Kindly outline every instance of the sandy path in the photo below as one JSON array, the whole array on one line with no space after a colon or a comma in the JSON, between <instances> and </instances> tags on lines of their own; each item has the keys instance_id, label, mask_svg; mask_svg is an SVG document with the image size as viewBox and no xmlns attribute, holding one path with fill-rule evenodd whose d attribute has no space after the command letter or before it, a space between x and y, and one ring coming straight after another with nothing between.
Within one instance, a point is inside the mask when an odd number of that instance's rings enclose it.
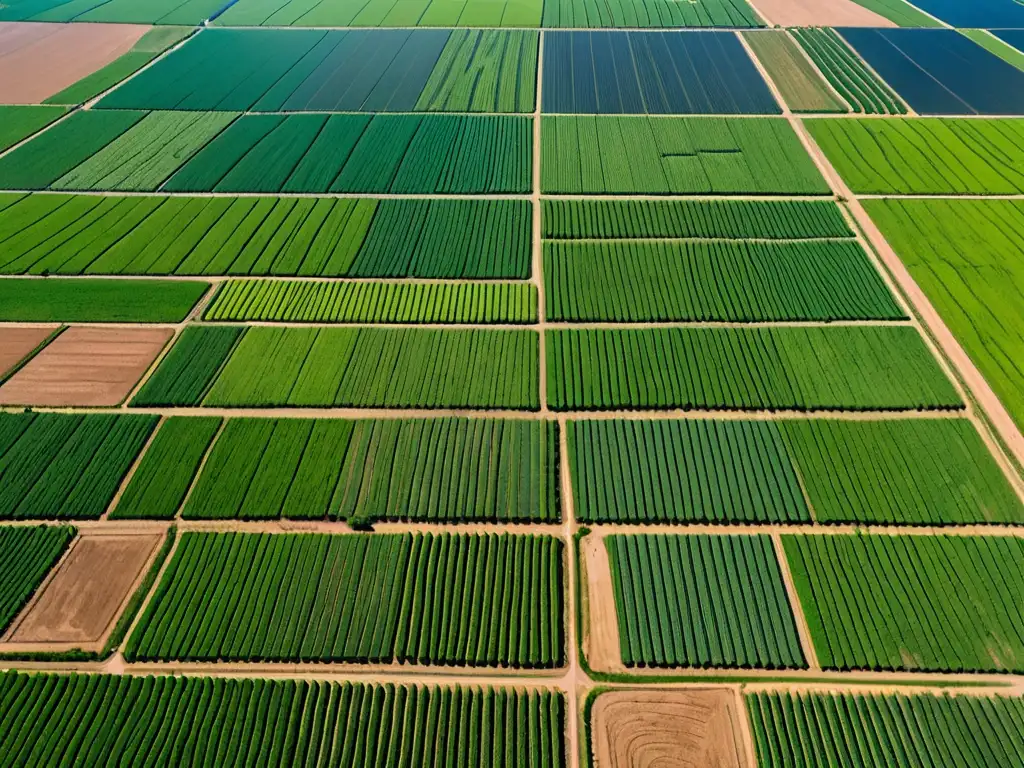
<instances>
[{"instance_id":1,"label":"sandy path","mask_svg":"<svg viewBox=\"0 0 1024 768\"><path fill-rule=\"evenodd\" d=\"M128 52L151 27L132 24L95 24L91 23L57 24L30 22L0 22L0 103L17 104L39 103Z\"/></svg>"},{"instance_id":2,"label":"sandy path","mask_svg":"<svg viewBox=\"0 0 1024 768\"><path fill-rule=\"evenodd\" d=\"M599 672L625 672L621 659L621 648L613 592L613 586L608 557L602 536L588 535L582 539L580 546L581 573L580 577L585 587L587 599L583 610L583 649L590 668Z\"/></svg>"},{"instance_id":3,"label":"sandy path","mask_svg":"<svg viewBox=\"0 0 1024 768\"><path fill-rule=\"evenodd\" d=\"M16 326L12 327L5 325L0 328L0 379L46 340L52 333L58 329L59 325L36 325Z\"/></svg>"}]
</instances>

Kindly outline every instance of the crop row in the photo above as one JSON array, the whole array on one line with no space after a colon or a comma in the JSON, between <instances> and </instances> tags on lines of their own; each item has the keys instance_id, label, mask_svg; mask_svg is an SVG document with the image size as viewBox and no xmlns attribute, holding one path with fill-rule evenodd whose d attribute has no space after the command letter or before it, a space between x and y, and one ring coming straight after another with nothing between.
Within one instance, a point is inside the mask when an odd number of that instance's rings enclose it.
<instances>
[{"instance_id":1,"label":"crop row","mask_svg":"<svg viewBox=\"0 0 1024 768\"><path fill-rule=\"evenodd\" d=\"M102 99L97 107L119 109L223 110L242 112L385 112L432 111L533 112L538 40L537 32L485 30L277 30L205 29L173 52Z\"/></svg>"},{"instance_id":2,"label":"crop row","mask_svg":"<svg viewBox=\"0 0 1024 768\"><path fill-rule=\"evenodd\" d=\"M807 667L772 542L768 536L650 535L615 535L605 538L612 578L622 659L627 666L755 667L772 668Z\"/></svg>"},{"instance_id":3,"label":"crop row","mask_svg":"<svg viewBox=\"0 0 1024 768\"><path fill-rule=\"evenodd\" d=\"M544 275L547 319L558 321L730 321L734 322L779 321L894 320L906 317L862 248L853 240L828 240L808 242L759 242L727 241L699 242L548 242L544 244Z\"/></svg>"},{"instance_id":4,"label":"crop row","mask_svg":"<svg viewBox=\"0 0 1024 768\"><path fill-rule=\"evenodd\" d=\"M530 209L528 201L327 199L255 197L199 197L0 194L0 273L15 274L278 275L350 277L527 278L530 273Z\"/></svg>"},{"instance_id":5,"label":"crop row","mask_svg":"<svg viewBox=\"0 0 1024 768\"><path fill-rule=\"evenodd\" d=\"M473 408L500 407L538 409L538 334L529 330L337 328L198 326L189 329L135 398L135 405L204 405L265 407L272 405L295 406L460 407ZM230 335L242 333L236 347Z\"/></svg>"},{"instance_id":6,"label":"crop row","mask_svg":"<svg viewBox=\"0 0 1024 768\"><path fill-rule=\"evenodd\" d=\"M934 765L979 768L1020 764L1024 749L1024 699L1005 696L941 695L798 693L758 693L745 696L760 766L767 768L784 765L799 768L887 768L891 766Z\"/></svg>"},{"instance_id":7,"label":"crop row","mask_svg":"<svg viewBox=\"0 0 1024 768\"><path fill-rule=\"evenodd\" d=\"M0 152L4 151L38 131L64 115L66 110L62 107L52 106L26 106L0 105Z\"/></svg>"},{"instance_id":8,"label":"crop row","mask_svg":"<svg viewBox=\"0 0 1024 768\"><path fill-rule=\"evenodd\" d=\"M850 110L835 95L785 29L748 31L742 35L778 89L782 98L792 112L827 113L843 113Z\"/></svg>"},{"instance_id":9,"label":"crop row","mask_svg":"<svg viewBox=\"0 0 1024 768\"><path fill-rule=\"evenodd\" d=\"M486 323L527 324L537 322L537 286L525 283L400 283L291 281L285 280L262 281L232 280L223 284L204 313L204 319L211 321L269 321L323 323Z\"/></svg>"},{"instance_id":10,"label":"crop row","mask_svg":"<svg viewBox=\"0 0 1024 768\"><path fill-rule=\"evenodd\" d=\"M345 535L295 534L212 534L186 533L125 651L128 660L165 659L443 664L537 668L560 666L564 658L562 544L557 538L542 536L423 534Z\"/></svg>"},{"instance_id":11,"label":"crop row","mask_svg":"<svg viewBox=\"0 0 1024 768\"><path fill-rule=\"evenodd\" d=\"M263 192L322 193L331 192L476 194L529 192L532 145L530 118L505 116L348 114L256 114L103 110L82 110L0 158L0 189L26 190L51 188L69 190L209 192Z\"/></svg>"},{"instance_id":12,"label":"crop row","mask_svg":"<svg viewBox=\"0 0 1024 768\"><path fill-rule=\"evenodd\" d=\"M628 420L570 421L566 431L576 519L585 522L674 523L684 522L861 523L912 525L1024 523L1024 507L971 423L963 419L873 421L809 420L775 421Z\"/></svg>"},{"instance_id":13,"label":"crop row","mask_svg":"<svg viewBox=\"0 0 1024 768\"><path fill-rule=\"evenodd\" d=\"M803 28L790 31L819 70L856 113L875 114L906 114L906 107L895 93L873 73L834 30L825 28Z\"/></svg>"},{"instance_id":14,"label":"crop row","mask_svg":"<svg viewBox=\"0 0 1024 768\"><path fill-rule=\"evenodd\" d=\"M961 399L914 328L909 326L758 327L553 330L546 333L548 403L555 410L645 408L802 409L951 409L963 407Z\"/></svg>"},{"instance_id":15,"label":"crop row","mask_svg":"<svg viewBox=\"0 0 1024 768\"><path fill-rule=\"evenodd\" d=\"M547 116L542 118L541 167L541 191L554 194L782 194L806 195L829 194L829 188L788 121L777 119L711 118L691 117L670 118L591 116Z\"/></svg>"},{"instance_id":16,"label":"crop row","mask_svg":"<svg viewBox=\"0 0 1024 768\"><path fill-rule=\"evenodd\" d=\"M414 4L400 0L365 0L359 4L324 3L320 0L262 0L230 5L214 23L232 26L359 27L509 27L539 27L544 0L465 0L456 4L443 0L423 0Z\"/></svg>"},{"instance_id":17,"label":"crop row","mask_svg":"<svg viewBox=\"0 0 1024 768\"><path fill-rule=\"evenodd\" d=\"M116 518L171 518L194 485L181 516L186 518L307 519L462 521L556 521L559 517L557 475L557 428L555 422L455 418L372 420L238 418L228 420L214 442L222 421L217 418L172 417L161 427L111 517Z\"/></svg>"},{"instance_id":18,"label":"crop row","mask_svg":"<svg viewBox=\"0 0 1024 768\"><path fill-rule=\"evenodd\" d=\"M7 703L0 715L0 748L14 766L53 766L69 756L89 765L161 766L171 764L232 766L291 765L344 768L459 765L469 768L560 768L565 765L565 703L562 694L548 690L462 686L428 686L321 681L118 675L27 674L13 671L0 674L0 700Z\"/></svg>"},{"instance_id":19,"label":"crop row","mask_svg":"<svg viewBox=\"0 0 1024 768\"><path fill-rule=\"evenodd\" d=\"M852 233L840 209L834 202L823 200L667 200L621 199L610 200L544 199L542 203L542 237L552 239L700 238L745 239L808 239L853 237Z\"/></svg>"},{"instance_id":20,"label":"crop row","mask_svg":"<svg viewBox=\"0 0 1024 768\"><path fill-rule=\"evenodd\" d=\"M730 31L601 31L548 31L544 36L543 111L547 113L585 114L777 114L781 111L765 82L736 35Z\"/></svg>"},{"instance_id":21,"label":"crop row","mask_svg":"<svg viewBox=\"0 0 1024 768\"><path fill-rule=\"evenodd\" d=\"M760 27L761 22L749 4L740 0L709 0L698 3L665 3L654 0L609 0L599 3L586 0L544 0L541 26L547 28L649 28L712 27Z\"/></svg>"},{"instance_id":22,"label":"crop row","mask_svg":"<svg viewBox=\"0 0 1024 768\"><path fill-rule=\"evenodd\" d=\"M784 547L820 664L827 669L1020 672L1024 667L1024 630L1020 622L1020 595L1024 593L1024 542L1015 537L921 536L862 535L858 536L783 536Z\"/></svg>"},{"instance_id":23,"label":"crop row","mask_svg":"<svg viewBox=\"0 0 1024 768\"><path fill-rule=\"evenodd\" d=\"M48 526L28 527L0 526L0 636L4 633L50 570L70 544L75 532L70 526Z\"/></svg>"},{"instance_id":24,"label":"crop row","mask_svg":"<svg viewBox=\"0 0 1024 768\"><path fill-rule=\"evenodd\" d=\"M26 413L0 413L0 518L9 519L78 519L99 518L115 495L120 485L157 423L157 417L145 415Z\"/></svg>"}]
</instances>

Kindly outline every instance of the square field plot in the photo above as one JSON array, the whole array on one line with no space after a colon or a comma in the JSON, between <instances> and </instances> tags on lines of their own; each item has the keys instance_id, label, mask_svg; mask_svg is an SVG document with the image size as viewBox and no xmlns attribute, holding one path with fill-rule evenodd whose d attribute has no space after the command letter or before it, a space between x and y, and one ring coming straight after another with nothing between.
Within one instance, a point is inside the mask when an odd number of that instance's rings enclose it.
<instances>
[{"instance_id":1,"label":"square field plot","mask_svg":"<svg viewBox=\"0 0 1024 768\"><path fill-rule=\"evenodd\" d=\"M997 57L955 30L949 29L867 29L845 28L839 32L876 72L919 114L940 115L980 114L985 115L1024 115L1024 72Z\"/></svg>"},{"instance_id":2,"label":"square field plot","mask_svg":"<svg viewBox=\"0 0 1024 768\"><path fill-rule=\"evenodd\" d=\"M0 650L28 650L53 651L55 646L100 649L161 540L162 535L84 535L76 540L68 556L11 631L6 644L0 644Z\"/></svg>"},{"instance_id":3,"label":"square field plot","mask_svg":"<svg viewBox=\"0 0 1024 768\"><path fill-rule=\"evenodd\" d=\"M382 112L431 111L534 112L538 38L537 32L485 30L239 30L207 29L150 68L102 99L99 108L251 111ZM217 73L198 78L196 72Z\"/></svg>"},{"instance_id":4,"label":"square field plot","mask_svg":"<svg viewBox=\"0 0 1024 768\"><path fill-rule=\"evenodd\" d=\"M543 110L547 113L663 114L777 114L782 111L734 32L641 32L595 31L591 32L547 32L544 43Z\"/></svg>"},{"instance_id":5,"label":"square field plot","mask_svg":"<svg viewBox=\"0 0 1024 768\"><path fill-rule=\"evenodd\" d=\"M62 333L0 387L0 405L74 406L112 406L121 404L173 335L171 329L72 327Z\"/></svg>"},{"instance_id":6,"label":"square field plot","mask_svg":"<svg viewBox=\"0 0 1024 768\"><path fill-rule=\"evenodd\" d=\"M84 24L66 25L35 23L13 23L0 21L0 104L38 104L128 52L148 30L146 26L126 24ZM4 12L0 8L0 20Z\"/></svg>"}]
</instances>

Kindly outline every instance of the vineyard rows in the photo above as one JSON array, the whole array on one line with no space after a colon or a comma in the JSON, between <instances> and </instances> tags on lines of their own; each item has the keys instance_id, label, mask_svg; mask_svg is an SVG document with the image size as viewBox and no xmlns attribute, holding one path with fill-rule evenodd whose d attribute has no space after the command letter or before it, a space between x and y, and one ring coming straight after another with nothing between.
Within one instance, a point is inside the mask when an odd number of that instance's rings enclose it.
<instances>
[{"instance_id":1,"label":"vineyard rows","mask_svg":"<svg viewBox=\"0 0 1024 768\"><path fill-rule=\"evenodd\" d=\"M0 636L4 633L50 570L66 550L75 534L75 529L69 526L27 527L0 526Z\"/></svg>"},{"instance_id":2,"label":"vineyard rows","mask_svg":"<svg viewBox=\"0 0 1024 768\"><path fill-rule=\"evenodd\" d=\"M525 535L407 534L354 535L205 533L183 533L178 549L125 650L127 660L296 661L435 664L516 667L558 667L564 661L562 542L554 537Z\"/></svg>"}]
</instances>

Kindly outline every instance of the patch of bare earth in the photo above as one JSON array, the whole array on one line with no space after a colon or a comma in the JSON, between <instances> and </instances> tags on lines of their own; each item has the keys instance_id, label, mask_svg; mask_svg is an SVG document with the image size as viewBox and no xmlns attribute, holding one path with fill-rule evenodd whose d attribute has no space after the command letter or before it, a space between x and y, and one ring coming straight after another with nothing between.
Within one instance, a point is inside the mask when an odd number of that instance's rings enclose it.
<instances>
[{"instance_id":1,"label":"patch of bare earth","mask_svg":"<svg viewBox=\"0 0 1024 768\"><path fill-rule=\"evenodd\" d=\"M49 651L49 644L72 644L77 647L100 646L112 629L122 607L127 601L151 560L161 540L162 535L84 535L75 544L73 549L10 633L9 644L18 646L44 644Z\"/></svg>"},{"instance_id":2,"label":"patch of bare earth","mask_svg":"<svg viewBox=\"0 0 1024 768\"><path fill-rule=\"evenodd\" d=\"M585 605L582 642L584 655L592 669L602 672L625 671L621 658L621 650L609 561L603 538L592 534L583 538L580 545L582 577L586 590L587 601Z\"/></svg>"},{"instance_id":3,"label":"patch of bare earth","mask_svg":"<svg viewBox=\"0 0 1024 768\"><path fill-rule=\"evenodd\" d=\"M57 325L0 327L0 379L40 345L57 329Z\"/></svg>"},{"instance_id":4,"label":"patch of bare earth","mask_svg":"<svg viewBox=\"0 0 1024 768\"><path fill-rule=\"evenodd\" d=\"M677 690L640 689L611 691L598 695L592 710L591 729L596 768L667 768L671 766L702 768L737 768L748 765L738 695L732 689L699 689Z\"/></svg>"},{"instance_id":5,"label":"patch of bare earth","mask_svg":"<svg viewBox=\"0 0 1024 768\"><path fill-rule=\"evenodd\" d=\"M150 28L144 25L122 24L59 24L32 22L0 22L0 104L37 104L61 91L128 52Z\"/></svg>"},{"instance_id":6,"label":"patch of bare earth","mask_svg":"<svg viewBox=\"0 0 1024 768\"><path fill-rule=\"evenodd\" d=\"M62 333L0 388L0 405L79 406L112 406L120 404L145 372L173 334L172 330L164 328L132 328L72 327Z\"/></svg>"},{"instance_id":7,"label":"patch of bare earth","mask_svg":"<svg viewBox=\"0 0 1024 768\"><path fill-rule=\"evenodd\" d=\"M756 10L769 20L772 25L788 26L811 26L896 27L894 22L850 0L752 0Z\"/></svg>"}]
</instances>

